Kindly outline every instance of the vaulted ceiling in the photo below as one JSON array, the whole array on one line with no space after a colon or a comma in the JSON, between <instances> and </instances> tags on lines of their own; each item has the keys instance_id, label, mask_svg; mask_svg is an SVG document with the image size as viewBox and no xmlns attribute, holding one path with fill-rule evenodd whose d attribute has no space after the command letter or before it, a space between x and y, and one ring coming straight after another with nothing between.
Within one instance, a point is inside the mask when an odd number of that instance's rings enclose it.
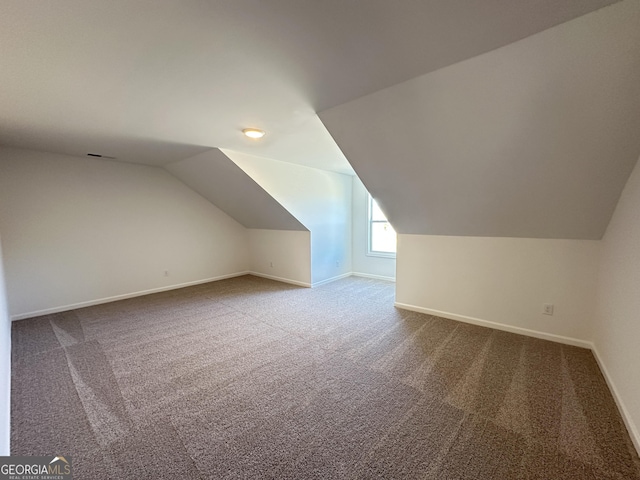
<instances>
[{"instance_id":1,"label":"vaulted ceiling","mask_svg":"<svg viewBox=\"0 0 640 480\"><path fill-rule=\"evenodd\" d=\"M77 155L100 153L124 161L163 166L220 148L351 174L354 169L381 202L400 232L590 238L598 237L639 150L635 139L637 98L637 38L628 29L638 22L639 0L488 0L484 1L292 0L40 0L36 2L0 0L0 144ZM268 135L258 143L241 136L242 127L262 127ZM199 176L184 165L183 175ZM522 188L529 180L540 188Z\"/></svg>"},{"instance_id":2,"label":"vaulted ceiling","mask_svg":"<svg viewBox=\"0 0 640 480\"><path fill-rule=\"evenodd\" d=\"M329 109L319 115L373 196L377 199L399 233L419 234L601 239L626 181L640 155L640 2L634 0L611 6L501 48Z\"/></svg>"},{"instance_id":3,"label":"vaulted ceiling","mask_svg":"<svg viewBox=\"0 0 640 480\"><path fill-rule=\"evenodd\" d=\"M165 166L167 170L187 185L247 228L285 230L307 230L298 220L237 165L218 149L213 149Z\"/></svg>"},{"instance_id":4,"label":"vaulted ceiling","mask_svg":"<svg viewBox=\"0 0 640 480\"><path fill-rule=\"evenodd\" d=\"M214 146L349 173L350 167L317 117L316 112L504 45L611 3L613 0L524 0L391 2L387 0L135 0L43 0L33 1L0 0L0 85L0 144L80 155L95 152L133 162L161 165L194 155ZM260 144L241 137L240 130L248 125L263 128L269 133Z\"/></svg>"}]
</instances>

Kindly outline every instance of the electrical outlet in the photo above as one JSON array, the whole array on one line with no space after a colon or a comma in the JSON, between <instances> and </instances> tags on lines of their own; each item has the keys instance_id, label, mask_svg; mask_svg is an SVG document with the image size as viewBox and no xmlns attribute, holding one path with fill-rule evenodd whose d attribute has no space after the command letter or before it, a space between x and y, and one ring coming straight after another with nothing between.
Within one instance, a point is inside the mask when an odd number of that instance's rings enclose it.
<instances>
[{"instance_id":1,"label":"electrical outlet","mask_svg":"<svg viewBox=\"0 0 640 480\"><path fill-rule=\"evenodd\" d=\"M552 316L554 312L554 305L552 304L544 304L543 307L543 314Z\"/></svg>"}]
</instances>

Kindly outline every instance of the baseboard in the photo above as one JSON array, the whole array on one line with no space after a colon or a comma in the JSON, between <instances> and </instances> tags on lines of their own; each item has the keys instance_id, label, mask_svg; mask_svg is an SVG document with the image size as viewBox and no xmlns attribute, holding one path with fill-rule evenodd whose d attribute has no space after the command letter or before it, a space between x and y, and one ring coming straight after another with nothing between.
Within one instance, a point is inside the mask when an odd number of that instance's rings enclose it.
<instances>
[{"instance_id":1,"label":"baseboard","mask_svg":"<svg viewBox=\"0 0 640 480\"><path fill-rule=\"evenodd\" d=\"M614 399L635 448L640 456L640 434L627 409L612 378L609 373L599 353L595 344L591 344L591 349L601 371L605 379Z\"/></svg>"},{"instance_id":2,"label":"baseboard","mask_svg":"<svg viewBox=\"0 0 640 480\"><path fill-rule=\"evenodd\" d=\"M252 271L247 272L247 274L276 281L277 281L307 288L311 288L312 284L306 282L302 282L295 280L285 278L266 274L261 273Z\"/></svg>"},{"instance_id":3,"label":"baseboard","mask_svg":"<svg viewBox=\"0 0 640 480\"><path fill-rule=\"evenodd\" d=\"M151 289L82 302L35 311L12 315L10 320L14 321L81 308L152 294L196 285L246 275L252 275L294 285L308 288L318 286L353 275L387 280L387 277L374 276L366 274L352 273L351 272L311 284L290 279L261 273L252 271L244 271L235 273L168 286Z\"/></svg>"},{"instance_id":4,"label":"baseboard","mask_svg":"<svg viewBox=\"0 0 640 480\"><path fill-rule=\"evenodd\" d=\"M358 272L352 272L350 275L364 278L368 278L392 282L396 282L396 278L394 277L390 277Z\"/></svg>"},{"instance_id":5,"label":"baseboard","mask_svg":"<svg viewBox=\"0 0 640 480\"><path fill-rule=\"evenodd\" d=\"M305 282L302 282L281 277L250 271L248 274L260 277L295 285L310 288L317 287L332 282L352 276L355 276L395 282L395 278L354 272L349 272L333 277L310 284Z\"/></svg>"},{"instance_id":6,"label":"baseboard","mask_svg":"<svg viewBox=\"0 0 640 480\"><path fill-rule=\"evenodd\" d=\"M163 292L216 281L237 277L249 274L250 272L244 271L225 275L168 286L114 296L73 304L19 314L10 316L12 321L20 320L29 318L87 307L146 295Z\"/></svg>"},{"instance_id":7,"label":"baseboard","mask_svg":"<svg viewBox=\"0 0 640 480\"><path fill-rule=\"evenodd\" d=\"M565 344L586 348L591 350L611 392L628 432L636 451L640 454L640 434L627 409L599 353L595 344L591 342L563 336L541 332L520 327L516 327L471 317L416 306L397 302L394 305L398 308L436 316L472 324L487 327Z\"/></svg>"},{"instance_id":8,"label":"baseboard","mask_svg":"<svg viewBox=\"0 0 640 480\"><path fill-rule=\"evenodd\" d=\"M323 285L331 282L345 278L349 277L353 274L350 272L343 274L333 277L320 281L316 282L312 284L312 287L315 287Z\"/></svg>"},{"instance_id":9,"label":"baseboard","mask_svg":"<svg viewBox=\"0 0 640 480\"><path fill-rule=\"evenodd\" d=\"M590 342L574 338L527 329L476 318L451 313L397 302L393 304L398 308L450 319L467 323L496 329L551 341L559 343L590 349L594 346Z\"/></svg>"}]
</instances>

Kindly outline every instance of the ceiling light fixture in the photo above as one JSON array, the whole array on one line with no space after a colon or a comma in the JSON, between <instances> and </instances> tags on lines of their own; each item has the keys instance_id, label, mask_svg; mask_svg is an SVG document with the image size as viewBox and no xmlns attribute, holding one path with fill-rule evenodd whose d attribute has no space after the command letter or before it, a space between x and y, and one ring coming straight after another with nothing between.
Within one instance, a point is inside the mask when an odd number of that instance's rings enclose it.
<instances>
[{"instance_id":1,"label":"ceiling light fixture","mask_svg":"<svg viewBox=\"0 0 640 480\"><path fill-rule=\"evenodd\" d=\"M254 128L246 128L242 130L243 134L248 137L254 139L259 139L265 136L265 132L262 130Z\"/></svg>"}]
</instances>

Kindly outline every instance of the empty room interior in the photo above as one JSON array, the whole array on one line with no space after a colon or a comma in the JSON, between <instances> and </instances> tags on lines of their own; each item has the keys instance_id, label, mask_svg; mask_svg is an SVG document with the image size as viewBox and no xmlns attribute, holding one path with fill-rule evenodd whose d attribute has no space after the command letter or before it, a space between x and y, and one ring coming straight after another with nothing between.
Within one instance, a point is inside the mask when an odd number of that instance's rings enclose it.
<instances>
[{"instance_id":1,"label":"empty room interior","mask_svg":"<svg viewBox=\"0 0 640 480\"><path fill-rule=\"evenodd\" d=\"M640 0L497 0L491 1L291 0L0 0L0 455L15 467L23 457L48 457L80 479L234 478L323 479L640 479Z\"/></svg>"}]
</instances>

